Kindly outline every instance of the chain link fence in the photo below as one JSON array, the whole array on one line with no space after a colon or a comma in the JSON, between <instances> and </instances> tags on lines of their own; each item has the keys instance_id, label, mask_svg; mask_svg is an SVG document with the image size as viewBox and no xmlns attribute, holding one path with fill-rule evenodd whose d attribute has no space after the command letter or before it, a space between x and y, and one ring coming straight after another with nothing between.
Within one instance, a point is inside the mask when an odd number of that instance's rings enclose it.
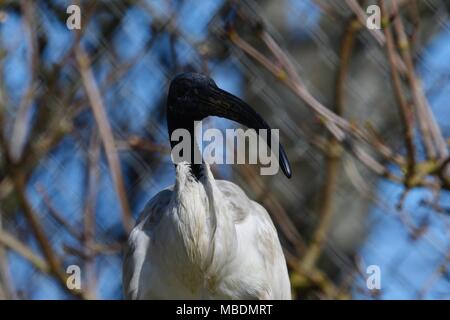
<instances>
[{"instance_id":1,"label":"chain link fence","mask_svg":"<svg viewBox=\"0 0 450 320\"><path fill-rule=\"evenodd\" d=\"M295 299L450 299L450 201L448 169L450 70L448 58L450 52L449 3L437 0L385 1L228 1L164 0L80 1L80 29L76 25L69 1L0 1L0 156L0 297L8 299L122 298L122 249L131 227L150 198L174 182L174 169L170 158L165 113L165 101L170 80L181 71L195 71L210 75L220 87L246 100L279 132L294 170L290 181L281 175L261 177L257 165L213 165L215 177L235 182L269 211L278 231L288 264ZM383 7L380 29L366 29L367 7L373 4ZM208 125L224 130L237 124L217 119L208 119ZM78 284L68 266L77 266L82 277Z\"/></svg>"}]
</instances>

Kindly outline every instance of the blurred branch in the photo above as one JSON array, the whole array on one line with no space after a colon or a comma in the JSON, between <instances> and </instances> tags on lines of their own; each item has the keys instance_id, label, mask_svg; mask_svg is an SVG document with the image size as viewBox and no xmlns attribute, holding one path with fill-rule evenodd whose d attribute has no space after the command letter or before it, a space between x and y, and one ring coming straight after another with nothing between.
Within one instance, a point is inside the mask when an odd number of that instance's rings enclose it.
<instances>
[{"instance_id":1,"label":"blurred branch","mask_svg":"<svg viewBox=\"0 0 450 320\"><path fill-rule=\"evenodd\" d=\"M227 26L227 35L229 39L233 44L258 62L270 72L297 95L305 104L322 122L328 130L340 144L364 164L378 175L389 179L395 182L413 187L418 186L423 186L428 187L435 186L434 182L428 180L428 175L440 179L441 187L447 189L448 185L446 179L442 179L438 173L437 175L438 164L428 163L424 163L415 167L417 174L413 177L410 169L406 175L398 176L389 170L387 165L384 165L370 153L377 153L382 156L382 160L395 164L403 168L406 162L401 155L393 152L391 148L381 141L378 136L366 130L361 129L355 124L351 123L337 114L328 109L312 96L304 85L295 69L293 64L286 54L282 54L282 50L269 34L260 25L255 23L259 29L255 30L269 48L271 52L279 61L280 66L274 63L268 58L256 49L249 43L239 36L232 26ZM370 146L370 152L368 152L357 143L362 141ZM434 118L428 114L429 123L435 123ZM409 164L411 167L411 153L409 153ZM412 72L408 63L408 74ZM433 124L433 131L439 131ZM383 34L383 42L386 41Z\"/></svg>"},{"instance_id":2,"label":"blurred branch","mask_svg":"<svg viewBox=\"0 0 450 320\"><path fill-rule=\"evenodd\" d=\"M131 149L152 152L156 152L164 154L170 154L170 150L167 146L159 144L153 143L153 142L135 135L131 135L127 140L117 141L117 150L127 150Z\"/></svg>"},{"instance_id":3,"label":"blurred branch","mask_svg":"<svg viewBox=\"0 0 450 320\"><path fill-rule=\"evenodd\" d=\"M51 272L59 282L61 287L69 293L69 294L85 298L85 295L83 291L69 289L66 284L67 280L67 276L63 269L59 258L53 249L38 218L26 196L26 183L24 175L21 173L16 171L17 169L12 169L13 175L13 180L18 200L23 210L23 212L40 246L49 266Z\"/></svg>"},{"instance_id":4,"label":"blurred branch","mask_svg":"<svg viewBox=\"0 0 450 320\"><path fill-rule=\"evenodd\" d=\"M357 0L345 0L347 6L351 9L358 19L360 21L361 25L365 26L368 18L366 14L359 4L358 4ZM383 46L385 43L385 38L380 30L376 29L367 29L374 38L379 44Z\"/></svg>"},{"instance_id":5,"label":"blurred branch","mask_svg":"<svg viewBox=\"0 0 450 320\"><path fill-rule=\"evenodd\" d=\"M43 259L32 251L28 246L17 239L4 229L0 231L0 243L6 247L14 251L23 257L29 262L36 268L40 271L47 274L51 274L51 268L49 264Z\"/></svg>"},{"instance_id":6,"label":"blurred branch","mask_svg":"<svg viewBox=\"0 0 450 320\"><path fill-rule=\"evenodd\" d=\"M299 98L303 100L306 104L322 122L333 136L357 158L367 166L379 175L383 176L398 182L402 181L401 177L397 177L378 161L360 147L353 145L347 135L352 135L376 146L375 151L382 153L385 157L395 160L401 158L397 156L393 156L393 152L386 146L376 142L370 137L348 121L337 115L328 109L315 99L301 83L287 77L283 70L276 66L269 60L247 42L241 38L233 31L229 36L232 42L238 47L265 67L275 76L290 88ZM284 65L292 65L285 62Z\"/></svg>"},{"instance_id":7,"label":"blurred branch","mask_svg":"<svg viewBox=\"0 0 450 320\"><path fill-rule=\"evenodd\" d=\"M32 104L37 88L37 71L39 62L37 48L37 36L34 16L35 12L34 5L34 1L28 1L22 0L20 3L24 18L22 19L26 37L27 45L27 59L30 65L29 69L30 83L21 100L19 105L12 132L11 140L9 144L11 159L16 162L21 158L23 149L28 131L30 122L31 112L33 104Z\"/></svg>"},{"instance_id":8,"label":"blurred branch","mask_svg":"<svg viewBox=\"0 0 450 320\"><path fill-rule=\"evenodd\" d=\"M84 87L88 96L93 111L94 117L97 123L110 168L114 184L119 197L119 201L122 209L122 220L124 228L128 234L133 226L133 219L127 198L126 192L119 159L117 153L113 135L98 88L91 69L88 57L80 45L76 51L76 55Z\"/></svg>"},{"instance_id":9,"label":"blurred branch","mask_svg":"<svg viewBox=\"0 0 450 320\"><path fill-rule=\"evenodd\" d=\"M397 34L398 44L407 69L407 76L418 113L418 119L424 140L428 140L426 145L432 143L437 150L427 150L430 152L429 159L434 159L436 151L440 159L447 157L449 154L446 144L439 127L429 105L424 93L421 83L416 74L414 64L410 50L409 41L406 34L402 19L398 11L397 0L392 0L392 7L395 17L393 23Z\"/></svg>"},{"instance_id":10,"label":"blurred branch","mask_svg":"<svg viewBox=\"0 0 450 320\"><path fill-rule=\"evenodd\" d=\"M1 239L4 234L4 229L3 222L4 214L2 210L0 209L0 300L5 299L15 299L16 295L13 289L11 274L9 271L9 266L8 261L9 261L6 250L8 248L5 244L5 241L2 241Z\"/></svg>"},{"instance_id":11,"label":"blurred branch","mask_svg":"<svg viewBox=\"0 0 450 320\"><path fill-rule=\"evenodd\" d=\"M418 295L418 299L424 299L428 293L439 279L443 277L448 273L447 270L450 264L450 250L447 255L445 257L443 262L439 264L435 271L433 272L425 282L423 286Z\"/></svg>"},{"instance_id":12,"label":"blurred branch","mask_svg":"<svg viewBox=\"0 0 450 320\"><path fill-rule=\"evenodd\" d=\"M389 26L384 26L384 30L386 42L386 46L387 54L390 66L391 76L394 91L400 113L400 118L403 125L403 132L407 154L408 164L405 181L405 185L409 187L411 177L414 175L416 162L415 157L415 151L413 131L413 123L412 114L405 97L403 90L400 76L395 66L395 62L394 58L396 53L395 49L393 36ZM384 17L386 13L386 7L384 1L381 1L382 16Z\"/></svg>"},{"instance_id":13,"label":"blurred branch","mask_svg":"<svg viewBox=\"0 0 450 320\"><path fill-rule=\"evenodd\" d=\"M301 264L305 270L309 270L315 265L321 254L331 226L334 210L335 197L339 171L339 167L342 154L339 142L333 137L329 137L328 142L328 151L326 154L326 160L325 177L320 195L321 195L321 205L319 215L319 222L315 230L310 243L301 260ZM352 16L348 21L341 41L340 56L340 62L335 83L335 98L336 104L335 111L338 116L342 116L345 104L345 85L347 82L349 65L354 46L357 31L360 29L358 21Z\"/></svg>"},{"instance_id":14,"label":"blurred branch","mask_svg":"<svg viewBox=\"0 0 450 320\"><path fill-rule=\"evenodd\" d=\"M98 136L98 132L94 129L91 139L88 151L88 165L87 169L88 179L84 212L84 247L90 247L94 244L95 234L95 219L96 201L100 175L99 174L99 160L100 156L101 142ZM85 266L87 290L89 292L94 296L96 291L96 283L95 260L90 255L85 261Z\"/></svg>"},{"instance_id":15,"label":"blurred branch","mask_svg":"<svg viewBox=\"0 0 450 320\"><path fill-rule=\"evenodd\" d=\"M63 227L76 239L81 240L82 236L78 230L73 226L55 209L49 196L42 185L38 184L36 187L36 191L42 196L42 199L47 208L50 215L56 221Z\"/></svg>"},{"instance_id":16,"label":"blurred branch","mask_svg":"<svg viewBox=\"0 0 450 320\"><path fill-rule=\"evenodd\" d=\"M398 205L392 205L390 199L384 199L380 197L378 193L374 192L375 186L368 183L361 174L355 164L352 158L348 158L345 163L344 168L350 180L354 185L356 190L358 190L360 194L369 200L384 212L391 214L398 219L398 220L405 228L411 240L416 240L420 238L440 253L443 253L436 244L436 239L433 239L425 233L430 230L428 228L428 221L424 220L417 227L411 219L412 214L406 211L403 207L404 198L409 194L409 189L401 194ZM423 203L424 205L428 205L428 203ZM433 208L437 213L439 211ZM432 204L430 205L434 206L437 204Z\"/></svg>"},{"instance_id":17,"label":"blurred branch","mask_svg":"<svg viewBox=\"0 0 450 320\"><path fill-rule=\"evenodd\" d=\"M86 296L82 290L71 290L66 286L67 276L62 267L61 261L56 252L52 247L43 227L41 224L39 219L32 206L29 202L26 195L26 175L17 164L13 162L4 141L0 135L0 147L4 153L7 168L7 172L9 172L18 202L23 211L25 218L30 226L42 252L45 258L45 262L48 266L49 271L56 279L62 288L71 295L86 299ZM27 254L27 258L35 258L27 252L23 250L24 246L18 246L17 242L12 241L10 237L2 238L9 245L15 245L23 254ZM38 262L38 265L42 267L44 264Z\"/></svg>"},{"instance_id":18,"label":"blurred branch","mask_svg":"<svg viewBox=\"0 0 450 320\"><path fill-rule=\"evenodd\" d=\"M356 0L345 0L347 5L354 13L356 15L362 26L366 26L366 22L368 18L366 14ZM367 29L369 32L380 45L383 46L385 45L386 41L385 37L381 31L377 29ZM396 52L393 57L394 64L397 69L402 73L406 73L406 67L404 63L400 57ZM408 0L404 0L403 4L407 2Z\"/></svg>"},{"instance_id":19,"label":"blurred branch","mask_svg":"<svg viewBox=\"0 0 450 320\"><path fill-rule=\"evenodd\" d=\"M297 271L291 275L291 284L293 288L304 288L310 286L317 287L327 298L336 299L348 299L351 297L346 293L342 293L325 274L320 269L314 268L307 270L303 269L298 263L298 258L294 256L287 251L284 252L288 266Z\"/></svg>"},{"instance_id":20,"label":"blurred branch","mask_svg":"<svg viewBox=\"0 0 450 320\"><path fill-rule=\"evenodd\" d=\"M109 245L104 245L100 243L97 243L92 239L93 234L93 229L95 229L95 220L91 220L87 221L89 230L92 234L87 236L85 233L81 233L77 228L64 218L62 214L57 211L52 203L48 194L42 186L38 185L36 188L48 210L49 214L56 222L67 230L70 235L76 239L79 243L84 245L84 249L89 252L84 255L87 256L94 256L99 253L107 253L112 251L116 251L120 249L120 244L116 243ZM90 217L87 219L94 219L94 217ZM90 191L93 192L97 190L97 189ZM85 241L87 237L89 241ZM93 212L88 214L93 214Z\"/></svg>"}]
</instances>

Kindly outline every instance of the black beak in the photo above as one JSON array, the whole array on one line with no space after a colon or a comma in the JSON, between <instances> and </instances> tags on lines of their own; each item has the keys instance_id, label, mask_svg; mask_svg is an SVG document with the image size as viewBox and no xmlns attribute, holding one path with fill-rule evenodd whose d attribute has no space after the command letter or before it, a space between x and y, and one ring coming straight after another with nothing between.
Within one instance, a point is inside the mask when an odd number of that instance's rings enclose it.
<instances>
[{"instance_id":1,"label":"black beak","mask_svg":"<svg viewBox=\"0 0 450 320\"><path fill-rule=\"evenodd\" d=\"M193 74L195 83L183 82L184 95L180 97L178 90L174 90L174 93L178 93L176 97L170 97L173 91L169 92L169 113L179 113L179 116L191 118L188 120L201 120L209 116L216 116L232 120L258 132L261 129L267 129L267 138L266 143L272 151L271 140L271 128L257 112L246 103L237 97L217 87L211 79L201 75ZM286 177L291 178L292 174L289 161L283 147L279 143L279 164ZM174 122L173 120L169 122L169 127ZM170 131L175 128L169 128ZM192 81L192 77L188 80Z\"/></svg>"},{"instance_id":2,"label":"black beak","mask_svg":"<svg viewBox=\"0 0 450 320\"><path fill-rule=\"evenodd\" d=\"M271 128L257 112L246 103L237 97L217 87L212 87L208 96L208 101L204 101L204 106L202 107L207 109L202 111L210 114L207 115L222 117L234 121L258 132L261 129L267 129L267 138L266 142L269 148L272 149L271 142ZM284 149L280 143L279 146L279 163L282 170L286 177L291 178L292 174L290 164Z\"/></svg>"}]
</instances>

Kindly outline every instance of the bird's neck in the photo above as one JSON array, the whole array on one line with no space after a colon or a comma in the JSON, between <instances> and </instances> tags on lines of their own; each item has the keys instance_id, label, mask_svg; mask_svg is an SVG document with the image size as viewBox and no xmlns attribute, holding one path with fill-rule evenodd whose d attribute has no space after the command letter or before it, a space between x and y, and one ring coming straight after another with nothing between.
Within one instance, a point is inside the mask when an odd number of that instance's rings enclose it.
<instances>
[{"instance_id":1,"label":"bird's neck","mask_svg":"<svg viewBox=\"0 0 450 320\"><path fill-rule=\"evenodd\" d=\"M186 117L182 117L172 114L169 110L167 117L168 126L168 130L171 147L171 151L173 151L175 146L179 143L186 143L188 146L188 150L184 149L180 152L179 156L183 158L188 158L190 159L185 159L187 162L191 173L196 180L199 181L203 175L204 171L204 162L198 145L196 140L195 127L195 120L187 115ZM182 129L186 130L189 135L189 141L181 141L174 138L178 135L173 136L173 133L178 129ZM185 156L183 153L185 151L189 151L190 157Z\"/></svg>"},{"instance_id":2,"label":"bird's neck","mask_svg":"<svg viewBox=\"0 0 450 320\"><path fill-rule=\"evenodd\" d=\"M175 229L176 237L184 244L183 251L178 255L185 256L187 264L204 271L209 264L214 250L215 234L217 218L213 196L209 194L204 183L205 177L197 179L192 176L190 164L183 162L176 165L176 182L174 190L174 195L176 202L174 200L177 225Z\"/></svg>"},{"instance_id":3,"label":"bird's neck","mask_svg":"<svg viewBox=\"0 0 450 320\"><path fill-rule=\"evenodd\" d=\"M174 193L176 206L175 211L178 216L179 225L177 231L185 246L187 258L192 264L196 264L202 271L210 270L219 268L224 263L223 259L231 259L235 241L234 231L234 227L231 216L227 214L225 204L226 200L217 186L208 165L204 164L202 176L197 182L189 173L189 167L187 163L180 163L177 167L177 180L175 186ZM225 257L216 255L217 242L222 250L230 250L230 254Z\"/></svg>"}]
</instances>

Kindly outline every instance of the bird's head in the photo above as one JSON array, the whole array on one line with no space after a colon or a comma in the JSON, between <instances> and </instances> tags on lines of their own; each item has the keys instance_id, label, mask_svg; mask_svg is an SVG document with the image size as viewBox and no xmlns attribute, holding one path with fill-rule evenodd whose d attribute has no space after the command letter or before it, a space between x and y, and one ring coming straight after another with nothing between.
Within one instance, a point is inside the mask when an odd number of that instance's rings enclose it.
<instances>
[{"instance_id":1,"label":"bird's head","mask_svg":"<svg viewBox=\"0 0 450 320\"><path fill-rule=\"evenodd\" d=\"M189 72L177 75L172 81L170 85L168 99L168 108L170 112L173 112L179 115L184 114L187 116L192 116L195 120L199 120L203 119L202 114L204 113L208 113L209 107L214 101L214 91L220 90L212 79L204 75L196 73Z\"/></svg>"},{"instance_id":2,"label":"bird's head","mask_svg":"<svg viewBox=\"0 0 450 320\"><path fill-rule=\"evenodd\" d=\"M268 133L266 144L271 148L271 128L257 112L245 102L228 92L219 88L212 79L204 75L196 73L182 73L174 78L170 84L169 93L167 101L167 110L169 133L169 137L174 130L181 127L191 129L194 121L199 121L209 116L216 116L228 119L239 123L251 129L257 130L266 129ZM279 148L279 162L282 170L287 177L291 178L291 170L289 162L285 152L280 143Z\"/></svg>"}]
</instances>

